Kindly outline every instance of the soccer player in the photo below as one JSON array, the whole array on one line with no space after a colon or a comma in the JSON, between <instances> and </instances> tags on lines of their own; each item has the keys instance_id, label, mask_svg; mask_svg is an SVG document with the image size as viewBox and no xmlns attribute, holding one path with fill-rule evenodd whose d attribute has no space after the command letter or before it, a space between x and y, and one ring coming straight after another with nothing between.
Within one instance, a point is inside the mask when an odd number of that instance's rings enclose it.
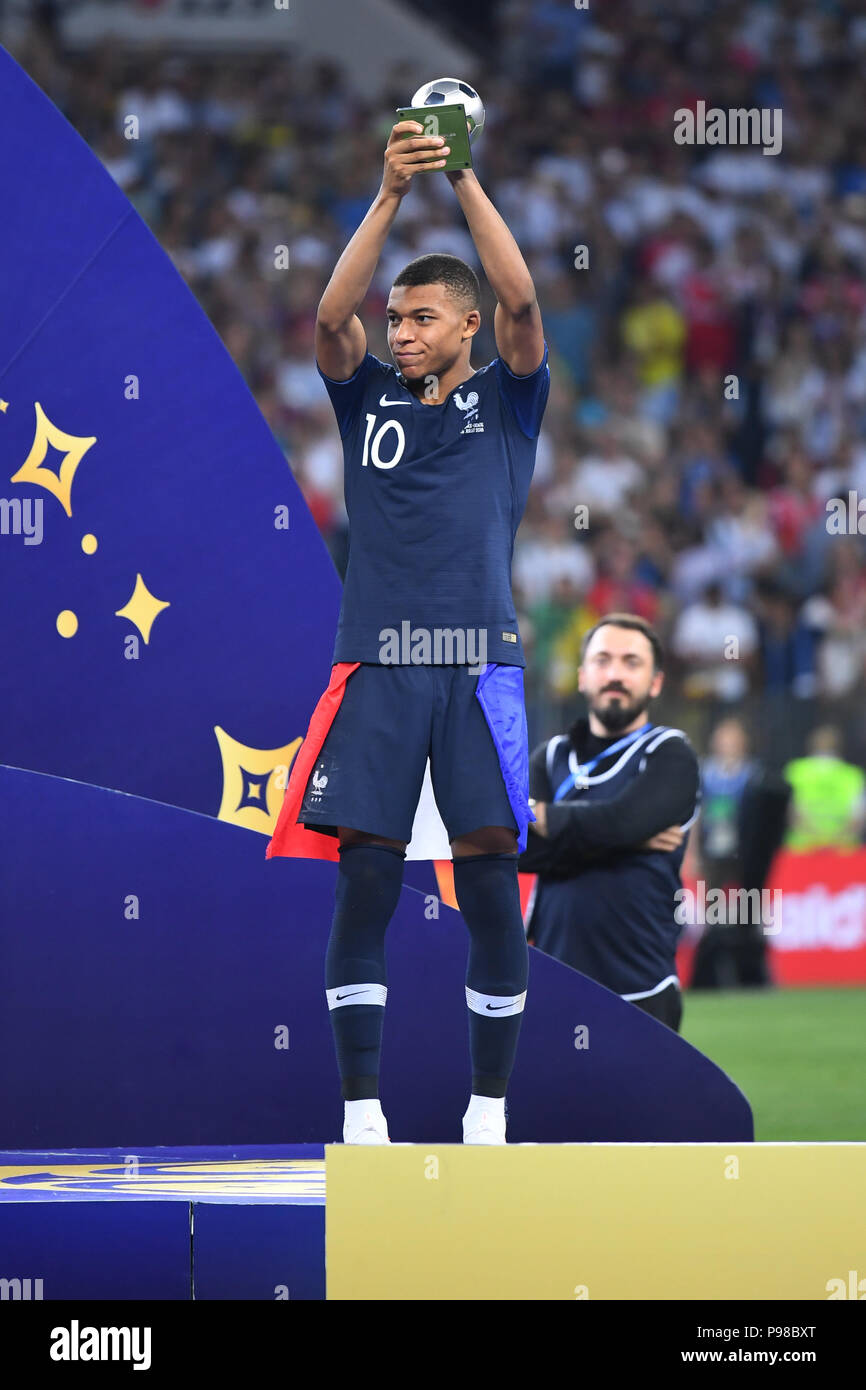
<instances>
[{"instance_id":1,"label":"soccer player","mask_svg":"<svg viewBox=\"0 0 866 1390\"><path fill-rule=\"evenodd\" d=\"M516 1052L527 987L528 954L519 901L517 862L532 816L528 801L528 745L523 693L523 654L510 587L513 542L527 499L549 386L548 351L530 272L511 233L470 169L447 172L497 301L493 326L499 355L484 368L470 366L473 337L481 326L479 282L472 268L451 254L424 255L408 264L395 279L387 304L387 342L396 367L370 354L358 311L364 300L392 223L414 179L441 168L449 149L414 121L395 123L385 151L383 182L369 210L339 259L318 307L316 364L334 407L343 443L349 553L331 677L297 757L269 854L291 853L296 824L340 840L335 908L326 957L325 983L344 1100L344 1143L390 1143L377 1091L386 989L385 934L401 891L404 861L428 761L436 803L451 844L456 895L470 936L466 981L472 1086L463 1122L464 1143L506 1143L505 1095Z\"/></svg>"}]
</instances>

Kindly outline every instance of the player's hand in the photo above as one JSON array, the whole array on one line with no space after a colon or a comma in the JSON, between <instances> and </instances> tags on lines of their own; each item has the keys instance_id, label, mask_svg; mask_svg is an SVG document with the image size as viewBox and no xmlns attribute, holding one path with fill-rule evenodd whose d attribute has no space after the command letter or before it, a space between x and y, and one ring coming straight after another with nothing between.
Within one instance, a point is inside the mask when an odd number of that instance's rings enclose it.
<instances>
[{"instance_id":1,"label":"player's hand","mask_svg":"<svg viewBox=\"0 0 866 1390\"><path fill-rule=\"evenodd\" d=\"M403 121L394 124L385 152L382 192L402 197L408 191L414 174L432 169L442 169L450 149L441 137L426 136L422 124L412 121ZM405 132L415 132L407 138Z\"/></svg>"},{"instance_id":2,"label":"player's hand","mask_svg":"<svg viewBox=\"0 0 866 1390\"><path fill-rule=\"evenodd\" d=\"M657 833L639 845L638 849L666 852L672 852L681 846L683 839L683 833L679 826L674 825Z\"/></svg>"}]
</instances>

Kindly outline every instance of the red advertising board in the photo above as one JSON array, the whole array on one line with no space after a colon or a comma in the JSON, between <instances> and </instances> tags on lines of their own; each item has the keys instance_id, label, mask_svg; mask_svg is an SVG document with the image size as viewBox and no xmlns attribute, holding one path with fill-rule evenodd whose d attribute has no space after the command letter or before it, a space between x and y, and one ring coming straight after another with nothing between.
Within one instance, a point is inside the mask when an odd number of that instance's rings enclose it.
<instances>
[{"instance_id":1,"label":"red advertising board","mask_svg":"<svg viewBox=\"0 0 866 1390\"><path fill-rule=\"evenodd\" d=\"M844 853L830 849L798 854L783 850L775 859L768 881L768 889L781 892L781 929L770 938L771 968L778 984L866 984L866 849Z\"/></svg>"},{"instance_id":2,"label":"red advertising board","mask_svg":"<svg viewBox=\"0 0 866 1390\"><path fill-rule=\"evenodd\" d=\"M866 985L866 848L846 853L829 849L804 853L783 850L775 858L761 897L761 917L766 935L771 976L777 985ZM702 929L700 925L685 926L677 955L678 973L686 983L690 978L695 948ZM702 911L689 915L689 921L712 923L726 918L710 915L711 894L700 884L684 875L682 884ZM743 918L728 910L727 921L734 924ZM729 890L728 903L735 899L735 890Z\"/></svg>"}]
</instances>

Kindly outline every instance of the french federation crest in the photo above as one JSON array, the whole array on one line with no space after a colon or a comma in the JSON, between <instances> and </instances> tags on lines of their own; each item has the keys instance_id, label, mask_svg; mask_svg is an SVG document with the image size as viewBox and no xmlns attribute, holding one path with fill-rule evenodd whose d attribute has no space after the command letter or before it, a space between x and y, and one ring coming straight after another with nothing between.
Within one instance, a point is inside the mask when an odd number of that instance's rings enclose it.
<instances>
[{"instance_id":1,"label":"french federation crest","mask_svg":"<svg viewBox=\"0 0 866 1390\"><path fill-rule=\"evenodd\" d=\"M453 398L458 408L465 413L465 424L460 434L484 432L484 424L478 419L479 393L473 390L464 398L460 393L455 393Z\"/></svg>"}]
</instances>

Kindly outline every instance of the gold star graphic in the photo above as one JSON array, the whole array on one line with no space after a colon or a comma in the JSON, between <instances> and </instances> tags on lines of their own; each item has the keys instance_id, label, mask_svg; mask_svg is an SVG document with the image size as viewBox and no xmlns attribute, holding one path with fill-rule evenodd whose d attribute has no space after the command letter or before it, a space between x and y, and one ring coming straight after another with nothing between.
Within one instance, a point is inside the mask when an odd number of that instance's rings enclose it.
<instances>
[{"instance_id":1,"label":"gold star graphic","mask_svg":"<svg viewBox=\"0 0 866 1390\"><path fill-rule=\"evenodd\" d=\"M213 729L219 746L223 770L223 787L221 803L217 818L271 836L276 825L292 763L303 740L300 736L282 748L267 750L256 749L234 739L218 725ZM248 778L261 778L258 790L255 783L245 784ZM247 804L251 796L261 801L260 805Z\"/></svg>"},{"instance_id":2,"label":"gold star graphic","mask_svg":"<svg viewBox=\"0 0 866 1390\"><path fill-rule=\"evenodd\" d=\"M43 487L59 500L67 515L71 517L71 487L77 469L86 452L97 442L97 437L78 437L62 431L49 420L39 402L35 402L36 420L36 434L28 457L10 481L35 484ZM63 453L64 457L57 474L43 465L49 445Z\"/></svg>"},{"instance_id":3,"label":"gold star graphic","mask_svg":"<svg viewBox=\"0 0 866 1390\"><path fill-rule=\"evenodd\" d=\"M8 408L8 402L4 400L0 399L0 412L5 414Z\"/></svg>"},{"instance_id":4,"label":"gold star graphic","mask_svg":"<svg viewBox=\"0 0 866 1390\"><path fill-rule=\"evenodd\" d=\"M130 599L124 607L115 611L115 616L126 617L138 628L145 643L148 644L153 623L160 612L170 606L169 602L158 600L148 589L140 573L138 573L134 590Z\"/></svg>"}]
</instances>

